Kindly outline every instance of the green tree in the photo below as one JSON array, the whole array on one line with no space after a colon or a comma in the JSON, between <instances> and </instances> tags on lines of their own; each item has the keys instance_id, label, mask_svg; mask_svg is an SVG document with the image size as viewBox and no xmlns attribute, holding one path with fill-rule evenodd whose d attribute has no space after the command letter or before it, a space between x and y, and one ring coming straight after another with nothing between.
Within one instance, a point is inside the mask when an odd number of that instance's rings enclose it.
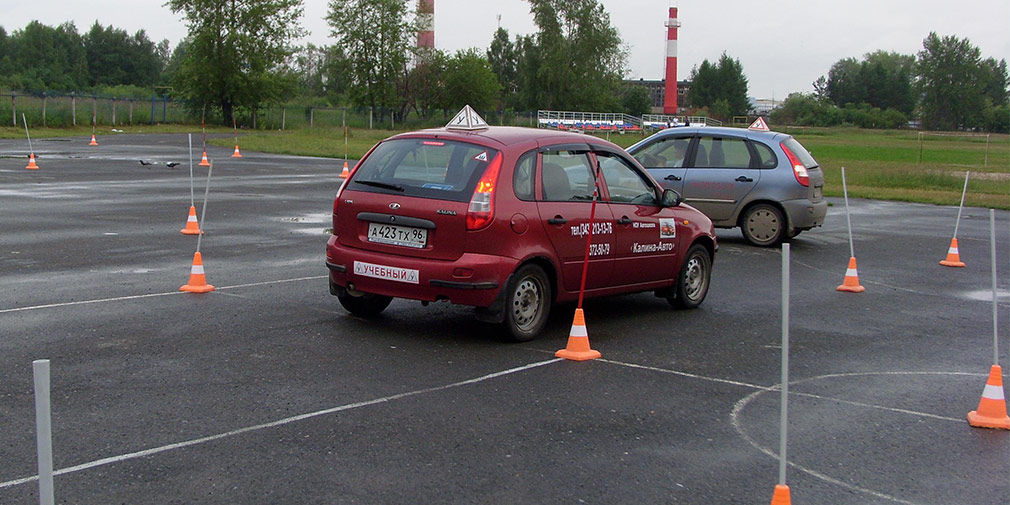
<instances>
[{"instance_id":1,"label":"green tree","mask_svg":"<svg viewBox=\"0 0 1010 505\"><path fill-rule=\"evenodd\" d=\"M985 71L982 65L981 52L966 38L960 39L955 36L940 37L932 31L923 42L923 50L918 53L918 86L921 96L921 113L924 126L931 129L956 130L979 126L983 123L986 103L985 96Z\"/></svg>"},{"instance_id":2,"label":"green tree","mask_svg":"<svg viewBox=\"0 0 1010 505\"><path fill-rule=\"evenodd\" d=\"M693 69L691 75L690 102L693 107L709 107L713 115L720 114L722 119L729 119L730 116L746 114L750 108L750 103L747 97L748 83L739 60L731 58L724 52L715 66L706 59L698 66Z\"/></svg>"},{"instance_id":3,"label":"green tree","mask_svg":"<svg viewBox=\"0 0 1010 505\"><path fill-rule=\"evenodd\" d=\"M517 46L510 41L508 31L500 27L496 31L487 52L487 59L491 69L496 76L500 85L501 91L498 107L499 112L503 111L505 107L515 104L515 96L518 89L517 62Z\"/></svg>"},{"instance_id":4,"label":"green tree","mask_svg":"<svg viewBox=\"0 0 1010 505\"><path fill-rule=\"evenodd\" d=\"M863 101L861 86L859 81L860 63L854 58L845 58L833 64L828 73L826 88L827 97L837 106L843 106L848 103L859 103Z\"/></svg>"},{"instance_id":5,"label":"green tree","mask_svg":"<svg viewBox=\"0 0 1010 505\"><path fill-rule=\"evenodd\" d=\"M321 47L310 43L299 49L295 56L294 71L298 77L299 85L302 94L311 97L323 97L330 104L342 103L341 99L347 88L347 58L339 48L335 46Z\"/></svg>"},{"instance_id":6,"label":"green tree","mask_svg":"<svg viewBox=\"0 0 1010 505\"><path fill-rule=\"evenodd\" d=\"M914 57L893 52L878 51L864 55L862 62L850 57L838 61L830 69L825 88L827 98L839 107L846 108L850 104L854 106L865 103L872 108L895 109L905 114L910 114L913 110L916 102L912 84L915 61Z\"/></svg>"},{"instance_id":7,"label":"green tree","mask_svg":"<svg viewBox=\"0 0 1010 505\"><path fill-rule=\"evenodd\" d=\"M173 71L173 84L177 91L194 104L206 104L219 110L224 124L231 125L235 107L244 107L254 110L265 104L279 101L296 86L295 80L283 65L293 52L292 41L303 34L299 21L303 11L302 0L170 0L165 4L177 13L183 13L189 25L189 39L179 67Z\"/></svg>"},{"instance_id":8,"label":"green tree","mask_svg":"<svg viewBox=\"0 0 1010 505\"><path fill-rule=\"evenodd\" d=\"M142 29L133 36L128 35L126 31L109 26L104 28L96 21L88 33L83 36L83 43L86 52L90 85L118 85L153 86L157 83L163 69L163 61L158 52L158 47L149 39Z\"/></svg>"},{"instance_id":9,"label":"green tree","mask_svg":"<svg viewBox=\"0 0 1010 505\"><path fill-rule=\"evenodd\" d=\"M468 104L478 111L491 109L497 100L501 88L496 75L493 72L487 59L475 49L458 51L446 64L445 89L449 102L447 106L451 109L461 108Z\"/></svg>"},{"instance_id":10,"label":"green tree","mask_svg":"<svg viewBox=\"0 0 1010 505\"><path fill-rule=\"evenodd\" d=\"M410 102L417 116L425 120L429 119L434 111L439 109L446 111L450 107L449 102L450 95L446 85L446 77L449 58L443 51L433 48L429 48L418 53L415 65L408 72L409 88L411 92Z\"/></svg>"},{"instance_id":11,"label":"green tree","mask_svg":"<svg viewBox=\"0 0 1010 505\"><path fill-rule=\"evenodd\" d=\"M543 108L569 110L613 110L619 107L618 98L625 68L626 53L617 30L611 25L609 13L595 0L528 0L538 31L535 35L521 38L518 44L517 69L519 86L522 91L523 106L530 109Z\"/></svg>"},{"instance_id":12,"label":"green tree","mask_svg":"<svg viewBox=\"0 0 1010 505\"><path fill-rule=\"evenodd\" d=\"M399 107L405 103L400 97L401 91L408 96L407 64L410 60L413 38L417 32L416 24L407 19L408 11L407 3L402 0L330 0L327 19L337 46L348 56L348 94L352 102L358 105L372 107Z\"/></svg>"},{"instance_id":13,"label":"green tree","mask_svg":"<svg viewBox=\"0 0 1010 505\"><path fill-rule=\"evenodd\" d=\"M640 85L630 85L625 88L621 100L623 112L630 115L639 116L650 113L653 103L652 97L648 88Z\"/></svg>"},{"instance_id":14,"label":"green tree","mask_svg":"<svg viewBox=\"0 0 1010 505\"><path fill-rule=\"evenodd\" d=\"M7 44L11 66L16 74L8 77L7 81L12 87L27 91L42 91L46 90L65 91L83 90L88 86L87 60L81 37L73 23L68 22L53 28L33 20L24 29L16 31L7 39Z\"/></svg>"}]
</instances>

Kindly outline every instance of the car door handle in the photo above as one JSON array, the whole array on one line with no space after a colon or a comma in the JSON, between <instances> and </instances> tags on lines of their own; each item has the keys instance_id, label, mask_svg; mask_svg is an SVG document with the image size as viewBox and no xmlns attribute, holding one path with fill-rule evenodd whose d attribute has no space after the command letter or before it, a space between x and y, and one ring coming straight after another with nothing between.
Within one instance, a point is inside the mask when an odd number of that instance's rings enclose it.
<instances>
[{"instance_id":1,"label":"car door handle","mask_svg":"<svg viewBox=\"0 0 1010 505\"><path fill-rule=\"evenodd\" d=\"M672 174L668 175L663 179L673 181L679 181L683 179L679 176Z\"/></svg>"},{"instance_id":2,"label":"car door handle","mask_svg":"<svg viewBox=\"0 0 1010 505\"><path fill-rule=\"evenodd\" d=\"M623 225L631 224L632 220L626 216L621 216L623 217L618 220L617 219L617 223Z\"/></svg>"},{"instance_id":3,"label":"car door handle","mask_svg":"<svg viewBox=\"0 0 1010 505\"><path fill-rule=\"evenodd\" d=\"M753 179L749 177L744 176L740 176L735 179L736 182L753 182Z\"/></svg>"},{"instance_id":4,"label":"car door handle","mask_svg":"<svg viewBox=\"0 0 1010 505\"><path fill-rule=\"evenodd\" d=\"M553 218L551 218L547 220L548 223L552 225L559 225L567 223L567 219L566 219L559 215L557 215Z\"/></svg>"}]
</instances>

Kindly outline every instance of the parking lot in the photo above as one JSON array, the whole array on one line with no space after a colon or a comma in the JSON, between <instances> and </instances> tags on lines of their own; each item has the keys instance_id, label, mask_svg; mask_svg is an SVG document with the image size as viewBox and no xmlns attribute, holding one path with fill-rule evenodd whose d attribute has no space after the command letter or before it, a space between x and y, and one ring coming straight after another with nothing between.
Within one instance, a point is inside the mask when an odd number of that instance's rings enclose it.
<instances>
[{"instance_id":1,"label":"parking lot","mask_svg":"<svg viewBox=\"0 0 1010 505\"><path fill-rule=\"evenodd\" d=\"M604 358L578 363L553 358L568 338L574 305L556 306L542 338L523 344L508 344L464 307L396 300L376 321L353 318L328 293L323 253L341 161L244 152L242 159L231 159L232 149L208 148L214 164L200 248L211 294L183 294L198 239L182 234L191 200L186 135L98 136L98 147L81 138L34 141L39 171L26 170L26 142L0 140L0 427L0 504L38 503L32 360L51 359L56 502L82 504L141 503L503 503L768 503L778 478L781 252L747 245L738 230L721 230L709 296L699 310L676 311L650 293L586 301L585 312L590 341ZM993 357L988 209L965 208L957 235L965 268L941 268L954 228L957 208L875 201L850 201L862 294L838 293L850 257L843 202L834 198L824 226L794 238L792 249L789 462L787 483L797 504L1003 504L1010 498L1010 432L969 427L964 416L977 407ZM997 211L1001 362L1010 320L1010 213ZM200 212L208 169L196 167L195 204Z\"/></svg>"}]
</instances>

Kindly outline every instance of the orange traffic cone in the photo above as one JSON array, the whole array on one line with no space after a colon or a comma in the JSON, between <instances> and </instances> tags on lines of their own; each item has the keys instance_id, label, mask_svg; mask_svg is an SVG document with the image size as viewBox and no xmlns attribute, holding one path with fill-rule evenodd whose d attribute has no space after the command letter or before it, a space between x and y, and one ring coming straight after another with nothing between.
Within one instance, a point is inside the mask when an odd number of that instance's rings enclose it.
<instances>
[{"instance_id":1,"label":"orange traffic cone","mask_svg":"<svg viewBox=\"0 0 1010 505\"><path fill-rule=\"evenodd\" d=\"M233 155L230 157L237 158L241 158L242 156L240 152L238 144L237 145L236 143L235 148Z\"/></svg>"},{"instance_id":2,"label":"orange traffic cone","mask_svg":"<svg viewBox=\"0 0 1010 505\"><path fill-rule=\"evenodd\" d=\"M96 134L92 134L90 143L87 145L91 146L95 146L99 145L97 142L95 135Z\"/></svg>"},{"instance_id":3,"label":"orange traffic cone","mask_svg":"<svg viewBox=\"0 0 1010 505\"><path fill-rule=\"evenodd\" d=\"M30 155L29 162L25 169L33 170L37 170L40 168L39 167L36 163L34 154L33 151Z\"/></svg>"},{"instance_id":4,"label":"orange traffic cone","mask_svg":"<svg viewBox=\"0 0 1010 505\"><path fill-rule=\"evenodd\" d=\"M968 412L967 418L970 425L976 427L1010 429L1010 418L1007 413L1001 374L1001 367L997 365L992 365L977 411Z\"/></svg>"},{"instance_id":5,"label":"orange traffic cone","mask_svg":"<svg viewBox=\"0 0 1010 505\"><path fill-rule=\"evenodd\" d=\"M202 159L200 163L197 165L202 166L210 166L207 155L206 150L204 150L202 155Z\"/></svg>"},{"instance_id":6,"label":"orange traffic cone","mask_svg":"<svg viewBox=\"0 0 1010 505\"><path fill-rule=\"evenodd\" d=\"M846 292L858 293L862 292L866 289L859 284L856 261L855 257L850 257L845 276L843 280L843 284L837 287L836 290Z\"/></svg>"},{"instance_id":7,"label":"orange traffic cone","mask_svg":"<svg viewBox=\"0 0 1010 505\"><path fill-rule=\"evenodd\" d=\"M583 310L578 307L575 312L572 326L566 348L556 351L555 357L578 361L582 361L594 359L601 357L601 353L590 348L589 340L585 324Z\"/></svg>"},{"instance_id":8,"label":"orange traffic cone","mask_svg":"<svg viewBox=\"0 0 1010 505\"><path fill-rule=\"evenodd\" d=\"M343 166L342 172L339 176L340 178L344 178L346 179L349 175L349 170L348 163L345 159Z\"/></svg>"},{"instance_id":9,"label":"orange traffic cone","mask_svg":"<svg viewBox=\"0 0 1010 505\"><path fill-rule=\"evenodd\" d=\"M195 252L188 283L180 287L180 291L195 293L204 293L215 290L214 286L206 283L205 273L202 262L202 257L200 252Z\"/></svg>"},{"instance_id":10,"label":"orange traffic cone","mask_svg":"<svg viewBox=\"0 0 1010 505\"><path fill-rule=\"evenodd\" d=\"M966 267L965 263L961 262L959 258L958 246L956 237L952 239L946 258L946 259L939 262L940 265L951 267Z\"/></svg>"},{"instance_id":11,"label":"orange traffic cone","mask_svg":"<svg viewBox=\"0 0 1010 505\"><path fill-rule=\"evenodd\" d=\"M789 487L785 485L776 485L774 491L773 497L771 501L771 505L791 505L790 492Z\"/></svg>"},{"instance_id":12,"label":"orange traffic cone","mask_svg":"<svg viewBox=\"0 0 1010 505\"><path fill-rule=\"evenodd\" d=\"M200 230L197 218L196 213L195 207L191 205L188 216L186 226L180 233L190 235L203 234L202 230Z\"/></svg>"}]
</instances>

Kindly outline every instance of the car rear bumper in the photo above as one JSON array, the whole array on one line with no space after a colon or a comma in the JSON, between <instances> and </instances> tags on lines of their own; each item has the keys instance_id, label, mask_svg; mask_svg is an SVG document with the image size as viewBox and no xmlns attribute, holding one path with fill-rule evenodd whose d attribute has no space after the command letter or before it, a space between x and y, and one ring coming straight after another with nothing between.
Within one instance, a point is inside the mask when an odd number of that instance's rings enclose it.
<instances>
[{"instance_id":1,"label":"car rear bumper","mask_svg":"<svg viewBox=\"0 0 1010 505\"><path fill-rule=\"evenodd\" d=\"M819 202L812 202L806 199L782 201L782 204L789 217L789 221L794 230L806 230L823 225L827 210L827 201L823 199Z\"/></svg>"},{"instance_id":2,"label":"car rear bumper","mask_svg":"<svg viewBox=\"0 0 1010 505\"><path fill-rule=\"evenodd\" d=\"M517 265L517 261L508 257L465 253L454 261L436 260L413 257L404 257L347 247L340 244L332 235L326 247L326 263L331 284L359 291L387 296L425 301L447 300L451 303L481 307L491 306L510 275Z\"/></svg>"}]
</instances>

